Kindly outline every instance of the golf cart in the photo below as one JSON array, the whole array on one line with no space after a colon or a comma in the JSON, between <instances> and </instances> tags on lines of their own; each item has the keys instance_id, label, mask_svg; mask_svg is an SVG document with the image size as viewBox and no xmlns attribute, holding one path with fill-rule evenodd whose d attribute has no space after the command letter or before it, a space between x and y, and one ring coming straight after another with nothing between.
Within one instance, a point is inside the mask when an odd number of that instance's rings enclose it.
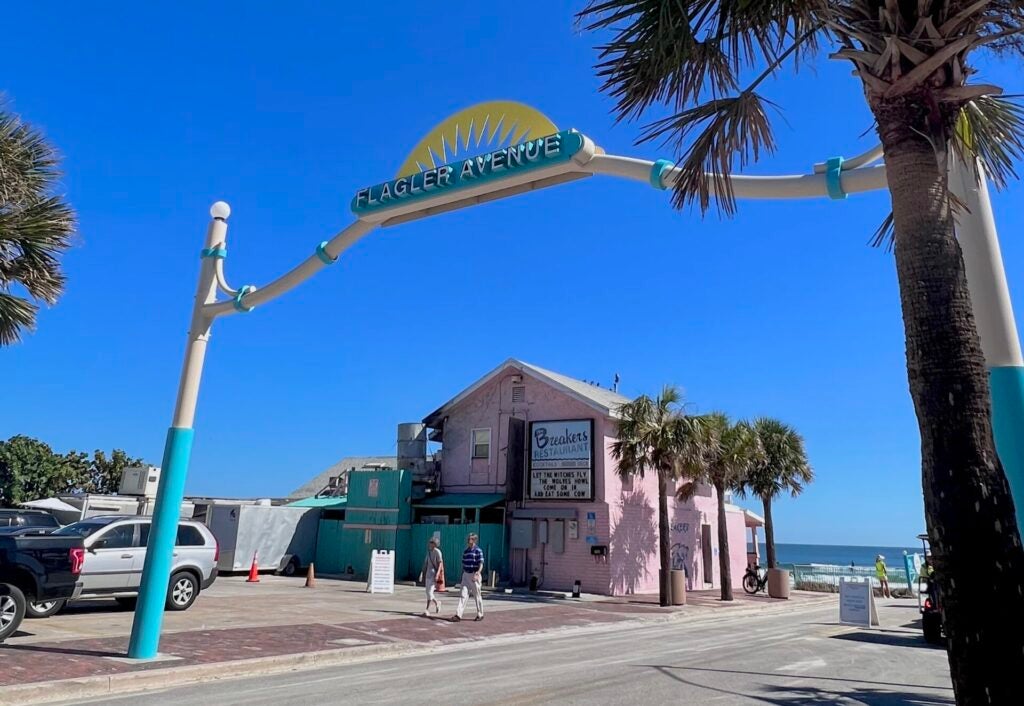
<instances>
[{"instance_id":1,"label":"golf cart","mask_svg":"<svg viewBox=\"0 0 1024 706\"><path fill-rule=\"evenodd\" d=\"M946 644L943 637L940 594L938 583L934 580L932 559L927 535L923 534L918 537L922 542L924 561L918 580L918 596L919 608L921 615L924 638L929 644L942 645Z\"/></svg>"}]
</instances>

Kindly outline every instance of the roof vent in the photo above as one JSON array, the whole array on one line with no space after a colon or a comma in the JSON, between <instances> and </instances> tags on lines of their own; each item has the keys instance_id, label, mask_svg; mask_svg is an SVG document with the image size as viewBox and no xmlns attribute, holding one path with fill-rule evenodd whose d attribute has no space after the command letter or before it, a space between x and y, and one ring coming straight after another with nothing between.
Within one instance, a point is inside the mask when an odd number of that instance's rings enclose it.
<instances>
[{"instance_id":1,"label":"roof vent","mask_svg":"<svg viewBox=\"0 0 1024 706\"><path fill-rule=\"evenodd\" d=\"M524 401L525 397L525 386L521 385L514 385L512 388L512 403L520 403Z\"/></svg>"}]
</instances>

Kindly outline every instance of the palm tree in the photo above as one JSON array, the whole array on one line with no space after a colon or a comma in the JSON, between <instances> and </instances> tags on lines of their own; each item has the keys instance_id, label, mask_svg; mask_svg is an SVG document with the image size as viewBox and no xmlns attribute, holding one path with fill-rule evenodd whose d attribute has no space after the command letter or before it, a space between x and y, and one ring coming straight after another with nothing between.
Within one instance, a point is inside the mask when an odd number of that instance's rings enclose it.
<instances>
[{"instance_id":1,"label":"palm tree","mask_svg":"<svg viewBox=\"0 0 1024 706\"><path fill-rule=\"evenodd\" d=\"M741 490L751 468L762 461L763 455L758 438L750 425L744 422L732 423L724 413L717 412L702 416L704 424L700 430L704 437L697 446L705 452L692 463L686 464L681 471L691 480L679 488L677 495L681 500L689 500L695 492L699 482L713 486L716 492L720 575L720 594L723 601L733 601L730 553L726 509L726 496L728 492Z\"/></svg>"},{"instance_id":2,"label":"palm tree","mask_svg":"<svg viewBox=\"0 0 1024 706\"><path fill-rule=\"evenodd\" d=\"M54 304L62 292L65 280L57 258L69 247L75 228L75 217L70 207L53 191L60 176L57 154L40 133L24 123L16 116L0 110L0 345L9 345L19 340L23 332L34 328L38 306L34 301Z\"/></svg>"},{"instance_id":3,"label":"palm tree","mask_svg":"<svg viewBox=\"0 0 1024 706\"><path fill-rule=\"evenodd\" d=\"M671 552L668 507L668 499L682 468L693 464L707 452L698 445L703 436L699 431L702 423L698 418L686 416L682 410L682 394L676 387L665 386L659 396L653 399L645 395L619 407L618 438L612 445L611 452L617 463L617 472L623 479L635 476L643 477L648 472L658 473L659 558L660 562L659 591L660 604L665 607L671 603L671 586L670 582Z\"/></svg>"},{"instance_id":4,"label":"palm tree","mask_svg":"<svg viewBox=\"0 0 1024 706\"><path fill-rule=\"evenodd\" d=\"M743 490L748 489L762 501L765 521L765 538L768 569L773 569L777 566L772 513L772 500L787 490L794 498L801 493L805 485L811 482L814 476L805 451L803 439L794 428L776 419L762 417L754 420L752 427L759 440L763 454L762 458L749 469Z\"/></svg>"},{"instance_id":5,"label":"palm tree","mask_svg":"<svg viewBox=\"0 0 1024 706\"><path fill-rule=\"evenodd\" d=\"M1011 702L1018 698L1016 677L1024 667L1024 595L1018 589L1024 570L1024 555L1009 488L993 442L988 378L974 321L961 252L956 240L947 174L951 153L982 169L999 187L1014 174L1013 163L1024 151L1024 110L996 86L969 82L974 54L983 50L1009 54L1024 52L1024 3L1019 0L671 0L591 0L579 17L592 30L609 31L596 68L621 120L638 118L657 103L668 107L672 114L647 125L641 139L666 141L680 154L673 186L673 205L696 204L706 212L713 201L728 215L736 208L728 174L775 148L763 90L767 78L811 60L822 47L834 50L830 57L852 63L884 149L892 211L878 234L893 244L905 329L909 385L919 424L925 509L943 607L953 685L959 704Z\"/></svg>"}]
</instances>

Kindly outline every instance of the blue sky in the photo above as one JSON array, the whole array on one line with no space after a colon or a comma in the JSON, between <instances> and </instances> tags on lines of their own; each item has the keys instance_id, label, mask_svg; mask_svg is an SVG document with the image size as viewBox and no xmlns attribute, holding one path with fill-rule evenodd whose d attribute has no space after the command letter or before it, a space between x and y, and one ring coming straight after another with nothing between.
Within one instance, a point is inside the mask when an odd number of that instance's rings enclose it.
<instances>
[{"instance_id":1,"label":"blue sky","mask_svg":"<svg viewBox=\"0 0 1024 706\"><path fill-rule=\"evenodd\" d=\"M744 202L733 220L672 211L665 194L638 184L598 177L377 233L356 244L339 264L269 306L217 322L207 357L188 492L240 496L282 495L342 456L391 452L397 422L417 420L511 355L574 376L609 383L617 371L627 394L654 392L666 381L682 385L694 411L721 409L738 417L767 414L792 422L805 435L818 479L800 499L778 503L779 541L908 545L923 528L917 429L905 378L903 334L892 257L866 243L888 209L884 193L844 201ZM673 158L653 145L634 146L638 125L614 123L593 71L595 37L579 31L572 19L582 2L526 0L515 7L452 0L441 13L428 4L400 0L389 3L290 3L285 14L272 3L77 6L26 2L5 10L10 27L47 27L47 32L7 32L1 88L11 108L44 131L65 155L65 192L80 214L80 240L66 258L67 292L23 344L0 351L5 378L0 417L0 438L20 433L39 437L59 450L121 447L158 464L174 398L208 208L218 198L231 203L228 274L233 284L264 284L308 255L314 246L350 222L348 203L357 188L388 179L423 135L445 116L481 100L510 99L532 103L562 128L578 127L611 153ZM748 173L799 173L835 154L854 155L874 144L869 116L848 65L824 60L776 80L766 92L784 109L776 123L779 150ZM1019 312L1024 271L1019 184L994 197L1007 271ZM984 65L979 78L1020 92L1019 66Z\"/></svg>"}]
</instances>

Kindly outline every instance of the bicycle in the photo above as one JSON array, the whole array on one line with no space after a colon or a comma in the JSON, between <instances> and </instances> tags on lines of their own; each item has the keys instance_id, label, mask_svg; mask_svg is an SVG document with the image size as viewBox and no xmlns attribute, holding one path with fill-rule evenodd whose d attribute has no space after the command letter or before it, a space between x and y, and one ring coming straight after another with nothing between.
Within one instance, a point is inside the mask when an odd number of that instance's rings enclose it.
<instances>
[{"instance_id":1,"label":"bicycle","mask_svg":"<svg viewBox=\"0 0 1024 706\"><path fill-rule=\"evenodd\" d=\"M743 579L743 589L748 594L753 595L761 591L765 591L767 584L767 572L762 576L760 573L760 566L756 565L748 565L746 572Z\"/></svg>"}]
</instances>

